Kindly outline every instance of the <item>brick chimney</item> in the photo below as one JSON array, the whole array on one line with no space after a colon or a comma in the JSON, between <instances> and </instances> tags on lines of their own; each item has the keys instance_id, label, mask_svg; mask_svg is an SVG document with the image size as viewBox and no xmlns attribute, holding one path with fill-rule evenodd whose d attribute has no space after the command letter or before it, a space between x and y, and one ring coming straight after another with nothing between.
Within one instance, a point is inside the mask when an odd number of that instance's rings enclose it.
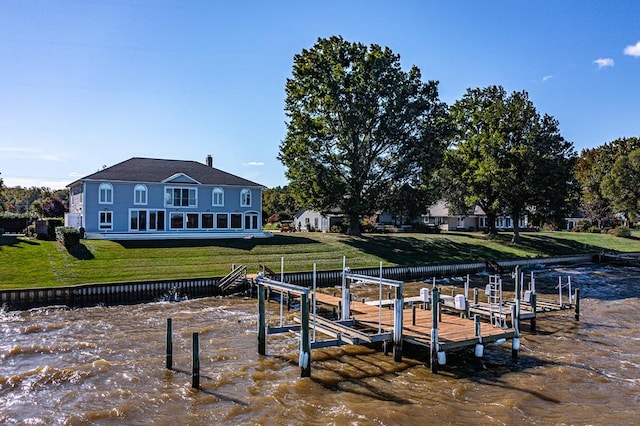
<instances>
[{"instance_id":1,"label":"brick chimney","mask_svg":"<svg viewBox=\"0 0 640 426\"><path fill-rule=\"evenodd\" d=\"M213 167L213 159L212 155L207 155L206 160L206 165L210 167Z\"/></svg>"}]
</instances>

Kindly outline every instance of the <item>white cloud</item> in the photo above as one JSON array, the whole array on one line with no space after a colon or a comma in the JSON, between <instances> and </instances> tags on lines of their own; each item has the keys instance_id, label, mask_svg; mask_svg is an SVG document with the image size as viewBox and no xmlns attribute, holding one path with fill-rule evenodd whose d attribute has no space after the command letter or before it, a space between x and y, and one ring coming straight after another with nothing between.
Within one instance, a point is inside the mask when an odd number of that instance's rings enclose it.
<instances>
[{"instance_id":1,"label":"white cloud","mask_svg":"<svg viewBox=\"0 0 640 426\"><path fill-rule=\"evenodd\" d=\"M553 76L551 75L547 75L543 77L542 81L545 82L553 78Z\"/></svg>"},{"instance_id":2,"label":"white cloud","mask_svg":"<svg viewBox=\"0 0 640 426\"><path fill-rule=\"evenodd\" d=\"M625 47L624 52L625 55L640 57L640 41L639 41L634 45L630 45Z\"/></svg>"},{"instance_id":3,"label":"white cloud","mask_svg":"<svg viewBox=\"0 0 640 426\"><path fill-rule=\"evenodd\" d=\"M247 166L251 167L260 166L264 166L264 162L253 161L251 162L243 163L242 165L246 167Z\"/></svg>"},{"instance_id":4,"label":"white cloud","mask_svg":"<svg viewBox=\"0 0 640 426\"><path fill-rule=\"evenodd\" d=\"M613 59L609 58L599 58L595 60L592 62L598 65L598 69L602 69L608 67L613 67L615 63Z\"/></svg>"},{"instance_id":5,"label":"white cloud","mask_svg":"<svg viewBox=\"0 0 640 426\"><path fill-rule=\"evenodd\" d=\"M20 186L24 188L37 187L46 187L54 190L59 189L63 189L71 182L68 180L63 180L42 178L18 177L3 177L5 187L15 187Z\"/></svg>"}]
</instances>

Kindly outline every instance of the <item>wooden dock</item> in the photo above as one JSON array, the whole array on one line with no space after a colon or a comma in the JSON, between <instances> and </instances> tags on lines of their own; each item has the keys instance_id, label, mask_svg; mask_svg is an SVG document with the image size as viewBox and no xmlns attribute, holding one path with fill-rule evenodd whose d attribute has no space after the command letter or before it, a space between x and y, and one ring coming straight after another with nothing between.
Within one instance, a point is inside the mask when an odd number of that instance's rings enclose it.
<instances>
[{"instance_id":1,"label":"wooden dock","mask_svg":"<svg viewBox=\"0 0 640 426\"><path fill-rule=\"evenodd\" d=\"M475 346L479 341L476 331L476 326L473 320L450 314L442 314L438 324L438 345L442 351ZM394 311L383 306L382 310L374 304L351 301L351 310L354 323L350 328L358 333L374 336L380 327L383 332L390 333L393 328ZM431 333L433 317L432 311L413 306L404 308L402 328L403 341L415 345L426 347L431 347ZM487 323L482 323L481 330L482 342L488 343L503 339L510 339L514 337L514 328L505 329L493 327ZM339 308L340 297L321 293L315 293L316 302L331 308ZM339 328L343 335L349 331L341 324ZM380 313L382 320L379 327ZM369 340L375 342L375 338Z\"/></svg>"}]
</instances>

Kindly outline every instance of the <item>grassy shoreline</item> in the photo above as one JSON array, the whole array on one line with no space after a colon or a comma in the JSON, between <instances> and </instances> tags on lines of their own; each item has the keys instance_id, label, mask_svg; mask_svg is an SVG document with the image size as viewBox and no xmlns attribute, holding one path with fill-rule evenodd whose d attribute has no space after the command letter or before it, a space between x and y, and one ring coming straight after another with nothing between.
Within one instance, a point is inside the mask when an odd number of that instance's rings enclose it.
<instances>
[{"instance_id":1,"label":"grassy shoreline","mask_svg":"<svg viewBox=\"0 0 640 426\"><path fill-rule=\"evenodd\" d=\"M505 233L494 239L488 239L484 234L464 232L447 232L439 234L374 234L357 237L334 234L309 233L277 234L270 239L230 240L127 241L83 240L80 246L69 252L58 242L0 236L0 289L60 286L87 283L221 276L229 272L232 264L246 264L250 272L256 272L260 263L276 271L280 271L280 260L284 257L286 271L311 270L315 262L319 270L338 269L342 266L342 257L346 256L348 265L352 267L366 267L377 266L381 260L385 266L464 262L491 259L534 258L578 254L593 254L605 251L640 252L640 233L634 233L633 238L625 239L603 234L560 232L539 232L522 234L522 244L515 246L510 243L511 234Z\"/></svg>"}]
</instances>

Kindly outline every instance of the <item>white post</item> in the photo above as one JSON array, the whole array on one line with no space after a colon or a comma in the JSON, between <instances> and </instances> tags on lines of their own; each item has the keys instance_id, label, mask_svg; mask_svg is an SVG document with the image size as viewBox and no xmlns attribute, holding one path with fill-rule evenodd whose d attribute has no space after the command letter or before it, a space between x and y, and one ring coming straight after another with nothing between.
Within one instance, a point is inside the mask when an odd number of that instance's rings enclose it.
<instances>
[{"instance_id":1,"label":"white post","mask_svg":"<svg viewBox=\"0 0 640 426\"><path fill-rule=\"evenodd\" d=\"M470 281L469 274L467 274L465 283L464 290L465 300L469 300L468 298L468 294Z\"/></svg>"},{"instance_id":2,"label":"white post","mask_svg":"<svg viewBox=\"0 0 640 426\"><path fill-rule=\"evenodd\" d=\"M532 293L532 294L536 292L535 289L535 282L534 273L535 272L531 271L531 276L530 289Z\"/></svg>"},{"instance_id":3,"label":"white post","mask_svg":"<svg viewBox=\"0 0 640 426\"><path fill-rule=\"evenodd\" d=\"M572 277L568 276L568 290L569 300L569 304L573 303L573 297L571 285L571 278Z\"/></svg>"},{"instance_id":4,"label":"white post","mask_svg":"<svg viewBox=\"0 0 640 426\"><path fill-rule=\"evenodd\" d=\"M559 282L558 286L559 290L559 304L562 305L562 278L563 277L559 276Z\"/></svg>"},{"instance_id":5,"label":"white post","mask_svg":"<svg viewBox=\"0 0 640 426\"><path fill-rule=\"evenodd\" d=\"M342 297L341 307L341 311L340 316L342 321L346 321L349 319L350 309L350 300L351 296L349 286L350 288L350 283L346 276L347 271L345 266L343 269ZM343 260L343 264L345 264L347 260Z\"/></svg>"},{"instance_id":6,"label":"white post","mask_svg":"<svg viewBox=\"0 0 640 426\"><path fill-rule=\"evenodd\" d=\"M523 297L524 291L524 274L522 271L520 278L520 293L521 297Z\"/></svg>"}]
</instances>

